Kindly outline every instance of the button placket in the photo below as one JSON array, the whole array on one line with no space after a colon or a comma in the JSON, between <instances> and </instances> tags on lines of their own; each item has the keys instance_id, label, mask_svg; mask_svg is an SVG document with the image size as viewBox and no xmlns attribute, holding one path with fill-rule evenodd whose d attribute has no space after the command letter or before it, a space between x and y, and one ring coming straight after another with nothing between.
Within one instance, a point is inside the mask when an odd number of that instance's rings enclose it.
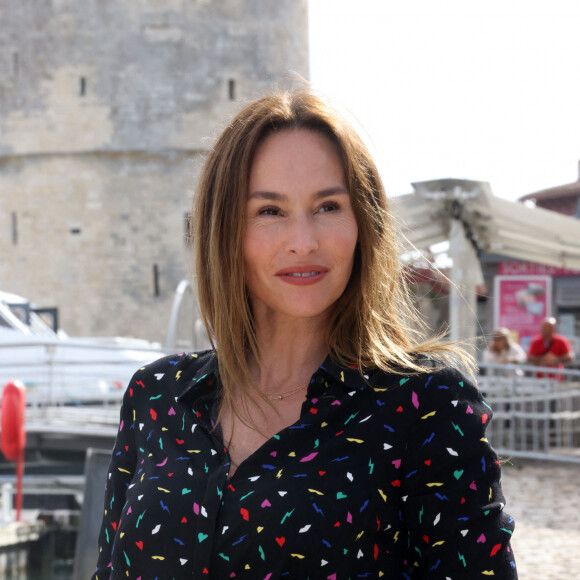
<instances>
[{"instance_id":1,"label":"button placket","mask_svg":"<svg viewBox=\"0 0 580 580\"><path fill-rule=\"evenodd\" d=\"M211 560L217 541L218 525L221 513L222 498L227 482L230 459L228 454L219 435L219 428L214 427L217 416L215 401L205 400L198 400L192 409L196 431L200 430L199 435L204 437L207 454L198 464L198 468L203 469L207 477L204 494L199 503L194 501L193 510L195 518L194 535L194 543L196 548L193 555L193 572L204 575L211 574L210 566Z\"/></svg>"}]
</instances>

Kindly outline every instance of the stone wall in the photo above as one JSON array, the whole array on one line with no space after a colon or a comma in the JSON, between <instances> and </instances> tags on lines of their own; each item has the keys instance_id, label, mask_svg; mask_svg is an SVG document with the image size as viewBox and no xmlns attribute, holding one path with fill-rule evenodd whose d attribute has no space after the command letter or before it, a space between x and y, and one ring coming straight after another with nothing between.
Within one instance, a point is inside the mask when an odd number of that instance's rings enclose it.
<instances>
[{"instance_id":1,"label":"stone wall","mask_svg":"<svg viewBox=\"0 0 580 580\"><path fill-rule=\"evenodd\" d=\"M74 335L128 335L164 341L175 285L190 272L190 258L184 238L184 224L203 155L218 130L242 103L270 90L294 72L308 77L307 0L44 0L6 0L0 7L0 271L0 289L29 297L40 306L58 306L62 328Z\"/></svg>"}]
</instances>

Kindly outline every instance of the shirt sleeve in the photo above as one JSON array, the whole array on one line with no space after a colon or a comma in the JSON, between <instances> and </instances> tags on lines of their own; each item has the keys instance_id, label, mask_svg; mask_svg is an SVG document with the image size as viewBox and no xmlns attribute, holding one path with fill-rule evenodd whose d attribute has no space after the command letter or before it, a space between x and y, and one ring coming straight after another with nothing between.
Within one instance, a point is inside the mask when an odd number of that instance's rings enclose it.
<instances>
[{"instance_id":1,"label":"shirt sleeve","mask_svg":"<svg viewBox=\"0 0 580 580\"><path fill-rule=\"evenodd\" d=\"M473 384L457 371L445 370L420 380L412 393L412 403L416 410L416 420L409 438L403 493L404 515L415 560L413 568L422 571L418 578L464 580L487 577L509 580L517 579L517 574L510 541L514 526L513 519L503 511L505 501L500 484L500 462L485 437L485 429L493 414Z\"/></svg>"},{"instance_id":2,"label":"shirt sleeve","mask_svg":"<svg viewBox=\"0 0 580 580\"><path fill-rule=\"evenodd\" d=\"M136 380L134 376L125 392L120 414L120 422L115 444L112 453L105 485L105 495L104 510L99 537L99 551L96 571L91 580L108 580L110 576L110 570L111 558L116 532L125 502L127 489L132 479L136 466L136 458L134 422L134 406L133 395Z\"/></svg>"},{"instance_id":3,"label":"shirt sleeve","mask_svg":"<svg viewBox=\"0 0 580 580\"><path fill-rule=\"evenodd\" d=\"M519 344L515 343L510 348L509 356L514 359L519 363L523 363L526 362L527 357L525 352Z\"/></svg>"},{"instance_id":4,"label":"shirt sleeve","mask_svg":"<svg viewBox=\"0 0 580 580\"><path fill-rule=\"evenodd\" d=\"M494 357L493 355L487 347L483 352L482 359L483 363L493 363L494 361Z\"/></svg>"},{"instance_id":5,"label":"shirt sleeve","mask_svg":"<svg viewBox=\"0 0 580 580\"><path fill-rule=\"evenodd\" d=\"M556 356L562 356L572 352L572 348L568 340L563 336L554 337L553 351Z\"/></svg>"}]
</instances>

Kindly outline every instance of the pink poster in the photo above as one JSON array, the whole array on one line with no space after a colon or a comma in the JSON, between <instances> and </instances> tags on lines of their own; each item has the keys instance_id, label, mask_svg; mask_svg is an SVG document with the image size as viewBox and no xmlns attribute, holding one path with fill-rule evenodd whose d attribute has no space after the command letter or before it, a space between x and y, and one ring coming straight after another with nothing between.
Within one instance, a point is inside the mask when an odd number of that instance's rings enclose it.
<instances>
[{"instance_id":1,"label":"pink poster","mask_svg":"<svg viewBox=\"0 0 580 580\"><path fill-rule=\"evenodd\" d=\"M514 332L523 348L527 350L532 337L538 334L541 321L546 317L551 315L551 276L495 276L495 327L505 327Z\"/></svg>"}]
</instances>

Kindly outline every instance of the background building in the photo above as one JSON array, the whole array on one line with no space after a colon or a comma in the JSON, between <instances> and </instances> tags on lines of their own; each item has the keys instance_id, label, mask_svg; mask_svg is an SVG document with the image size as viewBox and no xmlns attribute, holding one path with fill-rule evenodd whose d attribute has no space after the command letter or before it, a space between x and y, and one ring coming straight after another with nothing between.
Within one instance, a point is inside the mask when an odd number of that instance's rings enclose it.
<instances>
[{"instance_id":1,"label":"background building","mask_svg":"<svg viewBox=\"0 0 580 580\"><path fill-rule=\"evenodd\" d=\"M255 98L296 73L308 78L307 0L224 0L220 1L200 0L63 0L48 2L6 0L0 9L0 289L24 295L41 306L58 306L61 326L72 335L129 335L164 341L174 291L179 281L189 275L189 254L184 236L188 210L204 152L211 146L211 139L243 100Z\"/></svg>"},{"instance_id":2,"label":"background building","mask_svg":"<svg viewBox=\"0 0 580 580\"><path fill-rule=\"evenodd\" d=\"M566 335L580 360L580 270L554 266L536 262L519 260L500 255L484 255L482 261L489 299L485 315L486 327L490 334L496 326L506 326L512 330L526 350L532 336L538 333L541 320L546 316L554 316L558 321L558 332ZM531 193L520 198L519 202L532 202L536 207L548 210L574 218L580 218L580 174L579 181ZM580 219L573 242L577 244L580 239ZM515 211L513 219L518 219Z\"/></svg>"},{"instance_id":3,"label":"background building","mask_svg":"<svg viewBox=\"0 0 580 580\"><path fill-rule=\"evenodd\" d=\"M568 184L558 186L528 194L520 198L520 201L532 201L536 206L570 216L580 218L580 161L579 164L579 177L578 181Z\"/></svg>"}]
</instances>

